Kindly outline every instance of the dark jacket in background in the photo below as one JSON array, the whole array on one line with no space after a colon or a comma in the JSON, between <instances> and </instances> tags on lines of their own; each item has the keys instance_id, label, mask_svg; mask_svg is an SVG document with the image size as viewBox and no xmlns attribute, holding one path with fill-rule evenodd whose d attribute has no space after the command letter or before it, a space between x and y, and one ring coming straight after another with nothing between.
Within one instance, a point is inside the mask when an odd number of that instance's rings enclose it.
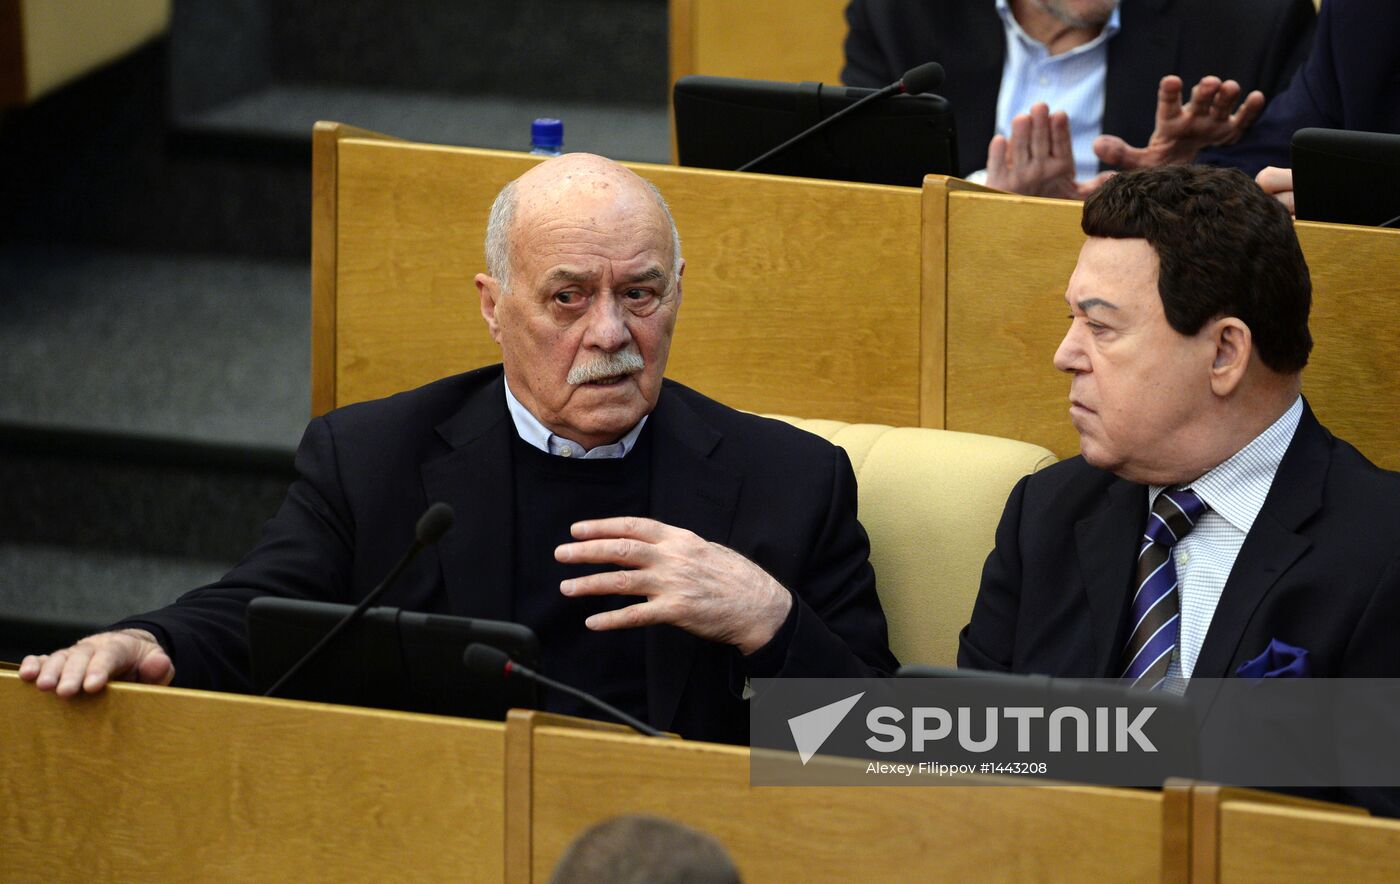
<instances>
[{"instance_id":1,"label":"dark jacket in background","mask_svg":"<svg viewBox=\"0 0 1400 884\"><path fill-rule=\"evenodd\" d=\"M1145 146L1153 130L1159 80L1167 74L1179 74L1188 88L1206 74L1238 80L1246 91L1258 88L1270 96L1281 92L1306 55L1316 16L1311 0L1125 0L1120 7L1120 32L1109 41L1103 132L1120 136L1133 146ZM898 79L908 68L933 60L944 66L947 78L938 92L952 102L961 176L985 167L988 145L995 132L997 98L1006 54L1005 31L993 0L853 0L846 11L849 24L842 81L851 86L880 87Z\"/></svg>"}]
</instances>

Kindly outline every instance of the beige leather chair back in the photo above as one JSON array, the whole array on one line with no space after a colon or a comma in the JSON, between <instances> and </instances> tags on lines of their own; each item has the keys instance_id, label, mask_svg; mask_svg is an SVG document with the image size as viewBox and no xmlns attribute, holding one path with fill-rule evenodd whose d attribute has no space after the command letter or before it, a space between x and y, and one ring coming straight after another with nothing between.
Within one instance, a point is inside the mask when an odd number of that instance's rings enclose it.
<instances>
[{"instance_id":1,"label":"beige leather chair back","mask_svg":"<svg viewBox=\"0 0 1400 884\"><path fill-rule=\"evenodd\" d=\"M889 623L892 649L901 662L955 666L958 633L969 619L986 557L993 547L995 530L1009 493L1020 478L1055 462L1055 455L1041 446L1002 438L941 430L773 416L842 446L850 458L859 484L859 518L869 534L879 595Z\"/></svg>"}]
</instances>

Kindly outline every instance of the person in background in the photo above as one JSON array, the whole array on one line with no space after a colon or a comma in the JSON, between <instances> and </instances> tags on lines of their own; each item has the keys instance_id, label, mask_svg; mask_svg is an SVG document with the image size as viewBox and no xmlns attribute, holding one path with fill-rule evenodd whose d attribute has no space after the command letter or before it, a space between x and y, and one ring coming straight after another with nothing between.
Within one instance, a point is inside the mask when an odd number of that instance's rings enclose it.
<instances>
[{"instance_id":1,"label":"person in background","mask_svg":"<svg viewBox=\"0 0 1400 884\"><path fill-rule=\"evenodd\" d=\"M1031 194L1074 195L1073 184L1091 184L1102 170L1092 148L1095 137L1109 131L1133 143L1145 143L1154 129L1153 98L1164 75L1176 74L1191 84L1218 74L1227 97L1260 90L1269 95L1280 92L1305 55L1316 17L1311 0L1140 0L1122 5L1113 0L855 0L845 10L849 25L842 82L852 86L881 87L899 78L904 71L926 61L939 61L948 75L940 92L952 103L958 132L959 176L968 177L985 168L989 186ZM1007 161L1007 144L1016 143L1029 154L1031 120L1016 121L1040 104L1042 154L1048 154L1051 135L1065 146L1054 154L1056 174Z\"/></svg>"},{"instance_id":2,"label":"person in background","mask_svg":"<svg viewBox=\"0 0 1400 884\"><path fill-rule=\"evenodd\" d=\"M1186 126L1159 111L1156 127L1143 148L1130 147L1122 138L1102 137L1095 147L1106 162L1128 169L1197 161L1234 167L1256 176L1257 183L1293 211L1290 147L1293 134L1300 129L1314 127L1400 134L1400 11L1400 4L1389 0L1323 0L1319 14L1316 37L1308 57L1286 89L1270 101L1257 121L1235 129Z\"/></svg>"},{"instance_id":3,"label":"person in background","mask_svg":"<svg viewBox=\"0 0 1400 884\"><path fill-rule=\"evenodd\" d=\"M550 877L550 884L593 884L600 881L615 884L741 884L738 870L722 845L713 837L671 820L647 815L624 815L600 822L580 834L569 846Z\"/></svg>"}]
</instances>

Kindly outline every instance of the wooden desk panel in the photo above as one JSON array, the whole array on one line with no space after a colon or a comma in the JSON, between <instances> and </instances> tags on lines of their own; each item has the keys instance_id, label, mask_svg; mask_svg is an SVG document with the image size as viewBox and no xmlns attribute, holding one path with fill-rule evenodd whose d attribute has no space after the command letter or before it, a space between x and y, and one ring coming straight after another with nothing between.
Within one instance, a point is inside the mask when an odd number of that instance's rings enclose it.
<instances>
[{"instance_id":1,"label":"wooden desk panel","mask_svg":"<svg viewBox=\"0 0 1400 884\"><path fill-rule=\"evenodd\" d=\"M1356 815L1255 804L1230 802L1220 808L1218 881L1222 884L1275 884L1286 881L1394 882L1400 871L1400 821L1375 819Z\"/></svg>"},{"instance_id":2,"label":"wooden desk panel","mask_svg":"<svg viewBox=\"0 0 1400 884\"><path fill-rule=\"evenodd\" d=\"M171 880L502 879L504 836L504 725L123 684L94 697L65 702L22 683L14 673L0 672L0 878L7 880Z\"/></svg>"},{"instance_id":3,"label":"wooden desk panel","mask_svg":"<svg viewBox=\"0 0 1400 884\"><path fill-rule=\"evenodd\" d=\"M747 749L715 745L653 741L631 736L581 733L561 728L539 728L534 735L532 880L545 880L570 841L588 826L620 813L641 812L669 817L716 836L730 852L747 881L1068 880L1156 880L1161 866L1161 795L1151 792L1080 787L749 787Z\"/></svg>"}]
</instances>

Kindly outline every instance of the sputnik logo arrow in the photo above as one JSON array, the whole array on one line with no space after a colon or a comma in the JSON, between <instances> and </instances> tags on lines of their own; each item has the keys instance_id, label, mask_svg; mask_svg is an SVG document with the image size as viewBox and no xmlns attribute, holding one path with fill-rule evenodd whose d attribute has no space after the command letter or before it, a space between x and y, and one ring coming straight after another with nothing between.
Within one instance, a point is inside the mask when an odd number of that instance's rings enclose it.
<instances>
[{"instance_id":1,"label":"sputnik logo arrow","mask_svg":"<svg viewBox=\"0 0 1400 884\"><path fill-rule=\"evenodd\" d=\"M787 720L802 764L806 765L863 696L865 691L792 718Z\"/></svg>"}]
</instances>

